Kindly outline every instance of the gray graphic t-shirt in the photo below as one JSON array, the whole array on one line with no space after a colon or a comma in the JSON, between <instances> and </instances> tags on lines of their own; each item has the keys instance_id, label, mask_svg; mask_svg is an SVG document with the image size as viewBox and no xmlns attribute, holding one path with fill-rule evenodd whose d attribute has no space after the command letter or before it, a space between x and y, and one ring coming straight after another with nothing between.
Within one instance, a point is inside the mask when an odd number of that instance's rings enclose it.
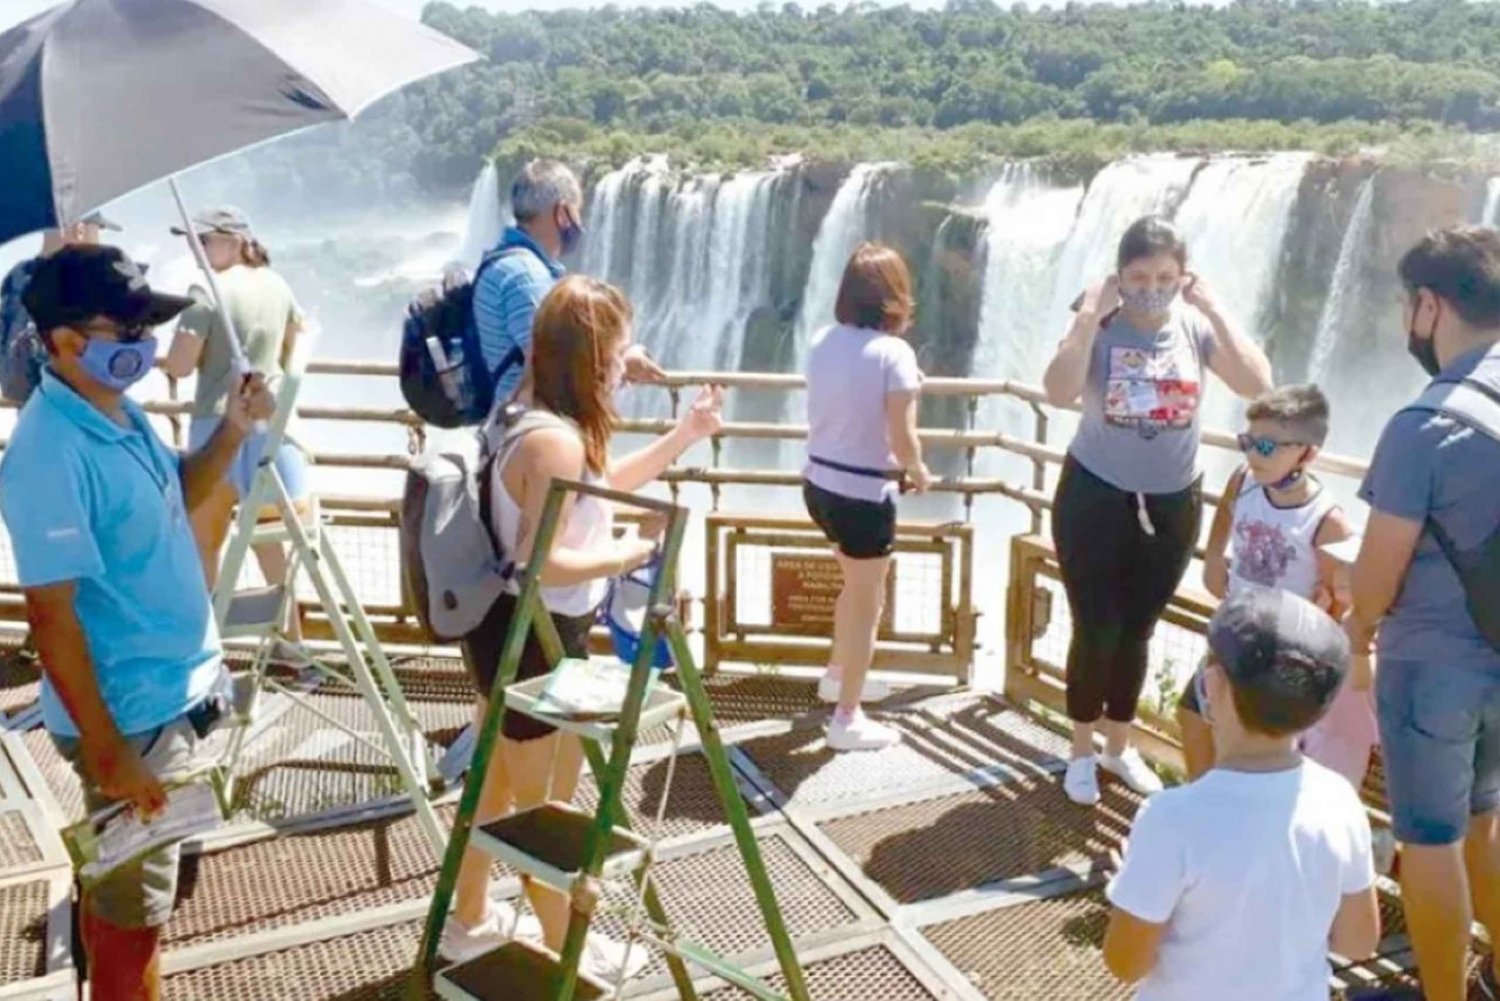
<instances>
[{"instance_id":1,"label":"gray graphic t-shirt","mask_svg":"<svg viewBox=\"0 0 1500 1001\"><path fill-rule=\"evenodd\" d=\"M1177 492L1190 486L1195 476L1200 434L1200 409L1207 366L1215 342L1211 325L1197 310L1177 302L1166 325L1157 332L1142 332L1118 314L1095 338L1082 400L1082 420L1070 449L1075 460L1092 473L1124 491L1152 494Z\"/></svg>"}]
</instances>

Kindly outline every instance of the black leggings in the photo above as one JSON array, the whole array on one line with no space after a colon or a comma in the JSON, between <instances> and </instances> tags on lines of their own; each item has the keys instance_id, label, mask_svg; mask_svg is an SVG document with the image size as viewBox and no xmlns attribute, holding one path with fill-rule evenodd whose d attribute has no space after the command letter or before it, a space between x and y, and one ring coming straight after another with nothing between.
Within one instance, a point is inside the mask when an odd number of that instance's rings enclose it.
<instances>
[{"instance_id":1,"label":"black leggings","mask_svg":"<svg viewBox=\"0 0 1500 1001\"><path fill-rule=\"evenodd\" d=\"M1177 493L1138 495L1118 489L1085 469L1069 456L1064 464L1054 503L1054 539L1072 617L1073 633L1067 664L1067 711L1072 720L1089 724L1104 716L1113 721L1131 722L1134 718L1148 668L1148 644L1157 623L1190 563L1201 520L1201 480ZM1155 535L1147 533L1139 512L1142 499Z\"/></svg>"}]
</instances>

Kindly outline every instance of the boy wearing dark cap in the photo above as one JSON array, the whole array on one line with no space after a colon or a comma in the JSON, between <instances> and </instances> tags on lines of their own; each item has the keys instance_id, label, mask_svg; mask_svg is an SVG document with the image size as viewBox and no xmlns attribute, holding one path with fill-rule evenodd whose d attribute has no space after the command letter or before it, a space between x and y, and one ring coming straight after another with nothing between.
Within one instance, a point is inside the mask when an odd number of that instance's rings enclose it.
<instances>
[{"instance_id":1,"label":"boy wearing dark cap","mask_svg":"<svg viewBox=\"0 0 1500 1001\"><path fill-rule=\"evenodd\" d=\"M1108 888L1113 910L1104 946L1105 961L1116 977L1141 984L1139 1001L1327 1001L1330 951L1360 959L1372 953L1380 935L1369 827L1356 793L1343 777L1300 755L1297 738L1323 716L1338 692L1349 664L1348 643L1341 628L1313 604L1285 591L1251 586L1223 602L1209 627L1210 654L1201 695L1219 752L1215 767L1197 781L1159 793L1143 806L1135 821L1122 868Z\"/></svg>"},{"instance_id":2,"label":"boy wearing dark cap","mask_svg":"<svg viewBox=\"0 0 1500 1001\"><path fill-rule=\"evenodd\" d=\"M10 534L30 622L43 665L42 715L52 739L81 776L90 813L120 801L149 816L164 803L163 780L201 767L200 743L212 725L224 676L219 640L187 512L217 484L255 420L269 416L274 403L258 376L244 379L218 435L202 451L185 458L168 449L124 391L151 370L157 345L151 330L179 314L192 300L153 292L139 269L115 247L68 246L41 261L23 296L47 349L48 361L38 390L23 408L0 467L0 510ZM159 933L174 904L178 853L173 846L116 869L84 893L80 924L90 970L91 996L98 1001L159 996Z\"/></svg>"}]
</instances>

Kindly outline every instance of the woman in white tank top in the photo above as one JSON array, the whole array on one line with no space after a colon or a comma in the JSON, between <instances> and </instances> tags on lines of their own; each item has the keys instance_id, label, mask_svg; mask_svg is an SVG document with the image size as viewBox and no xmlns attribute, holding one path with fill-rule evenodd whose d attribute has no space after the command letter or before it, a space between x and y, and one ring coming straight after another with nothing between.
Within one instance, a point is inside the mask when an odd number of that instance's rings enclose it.
<instances>
[{"instance_id":1,"label":"woman in white tank top","mask_svg":"<svg viewBox=\"0 0 1500 1001\"><path fill-rule=\"evenodd\" d=\"M619 289L586 276L569 276L558 283L541 303L534 321L529 369L530 410L492 466L492 516L501 541L519 565L531 561L535 530L554 479L573 479L630 492L656 480L680 454L721 427L722 388L706 387L675 428L635 454L611 461L607 450L617 418L612 400L623 379L626 351L631 347L631 306ZM655 552L655 540L633 536L614 538L612 506L595 496L569 497L563 504L558 533L540 568L544 600L570 657L587 657L587 638L609 578L645 564ZM477 824L541 805L546 799L569 801L575 792L583 758L578 739L516 713L507 713L479 801ZM471 848L460 871L454 911L445 926L439 951L448 959L461 962L499 946L511 930L510 916L487 898L491 859ZM464 648L465 660L480 696L475 718L482 721L517 601L514 592L503 595ZM547 946L560 952L568 921L568 900L546 887L526 886ZM612 981L623 960L624 946L592 932L583 955L589 970ZM550 670L533 633L528 635L517 680L538 676ZM645 951L636 949L632 959L646 961Z\"/></svg>"}]
</instances>

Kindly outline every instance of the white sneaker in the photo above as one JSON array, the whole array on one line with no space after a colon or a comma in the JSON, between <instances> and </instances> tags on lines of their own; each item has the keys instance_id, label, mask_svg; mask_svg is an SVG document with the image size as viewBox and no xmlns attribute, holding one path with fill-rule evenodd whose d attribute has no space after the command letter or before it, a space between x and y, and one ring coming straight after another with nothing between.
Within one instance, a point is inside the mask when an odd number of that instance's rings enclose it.
<instances>
[{"instance_id":1,"label":"white sneaker","mask_svg":"<svg viewBox=\"0 0 1500 1001\"><path fill-rule=\"evenodd\" d=\"M836 704L840 701L842 679L825 674L818 683L818 695L821 701L828 704ZM860 702L881 702L891 695L891 687L885 683L867 676L860 697Z\"/></svg>"},{"instance_id":2,"label":"white sneaker","mask_svg":"<svg viewBox=\"0 0 1500 1001\"><path fill-rule=\"evenodd\" d=\"M611 984L620 980L623 968L623 979L628 980L640 974L650 962L650 956L644 943L638 942L628 945L596 931L587 936L580 964L582 970L594 977Z\"/></svg>"},{"instance_id":3,"label":"white sneaker","mask_svg":"<svg viewBox=\"0 0 1500 1001\"><path fill-rule=\"evenodd\" d=\"M315 661L304 646L279 637L273 643L267 655L267 661L271 665L299 671L303 671L315 666Z\"/></svg>"},{"instance_id":4,"label":"white sneaker","mask_svg":"<svg viewBox=\"0 0 1500 1001\"><path fill-rule=\"evenodd\" d=\"M1100 799L1100 795L1095 756L1091 755L1070 760L1063 782L1065 793L1070 800L1076 804L1088 806L1096 805Z\"/></svg>"},{"instance_id":5,"label":"white sneaker","mask_svg":"<svg viewBox=\"0 0 1500 1001\"><path fill-rule=\"evenodd\" d=\"M542 927L536 915L528 911L516 925L516 909L507 902L490 900L490 912L479 925L469 929L451 915L446 920L440 937L439 954L443 959L456 963L467 962L493 950L510 940L510 928L515 925L517 939L540 942L542 938Z\"/></svg>"},{"instance_id":6,"label":"white sneaker","mask_svg":"<svg viewBox=\"0 0 1500 1001\"><path fill-rule=\"evenodd\" d=\"M826 739L827 747L836 751L878 750L894 745L902 739L900 731L872 720L862 712L857 712L847 723L835 717L829 724Z\"/></svg>"},{"instance_id":7,"label":"white sneaker","mask_svg":"<svg viewBox=\"0 0 1500 1001\"><path fill-rule=\"evenodd\" d=\"M1143 796L1149 796L1164 789L1161 780L1150 768L1135 748L1129 747L1118 757L1106 753L1099 755L1099 763L1101 767L1118 777L1133 791Z\"/></svg>"}]
</instances>

